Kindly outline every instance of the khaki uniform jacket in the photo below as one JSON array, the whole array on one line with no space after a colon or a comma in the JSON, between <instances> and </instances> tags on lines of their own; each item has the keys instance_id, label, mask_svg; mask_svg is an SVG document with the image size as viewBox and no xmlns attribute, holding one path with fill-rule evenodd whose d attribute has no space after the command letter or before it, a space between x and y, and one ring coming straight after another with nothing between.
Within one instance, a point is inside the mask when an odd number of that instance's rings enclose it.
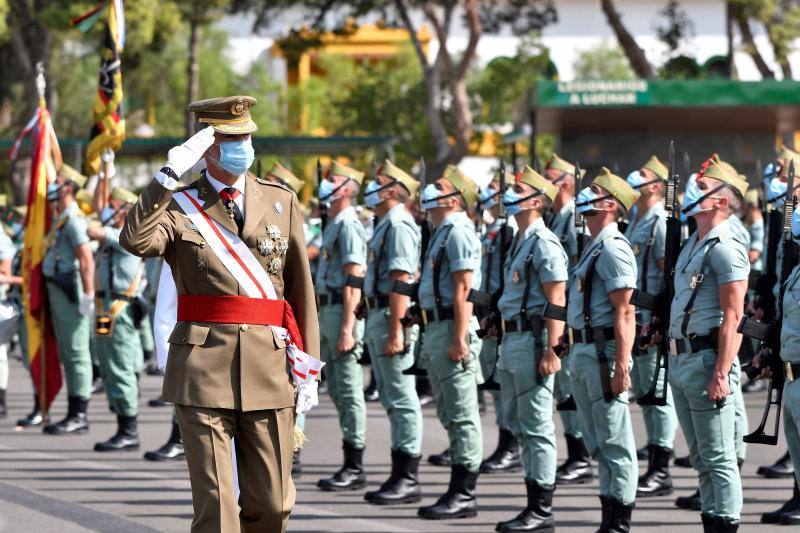
<instances>
[{"instance_id":1,"label":"khaki uniform jacket","mask_svg":"<svg viewBox=\"0 0 800 533\"><path fill-rule=\"evenodd\" d=\"M275 335L271 327L261 325L178 322L169 339L170 347L162 394L163 400L176 404L200 407L235 409L245 411L282 408L294 405L295 395L285 351L285 342ZM286 299L293 309L307 353L319 359L319 331L313 287L306 249L302 215L295 194L282 186L247 177L245 194L245 220L241 237L268 273L278 297ZM163 256L172 270L178 294L223 295L246 296L233 276L211 250L172 197L174 193L153 179L126 218L120 241L125 249L141 257ZM204 176L189 187L196 188L206 215L236 234L236 225L228 215L217 193ZM266 240L275 239L268 231L267 226L276 226L282 237L288 237L288 250L282 252L278 246L265 246ZM269 272L269 266L276 258L281 260L281 267Z\"/></svg>"}]
</instances>

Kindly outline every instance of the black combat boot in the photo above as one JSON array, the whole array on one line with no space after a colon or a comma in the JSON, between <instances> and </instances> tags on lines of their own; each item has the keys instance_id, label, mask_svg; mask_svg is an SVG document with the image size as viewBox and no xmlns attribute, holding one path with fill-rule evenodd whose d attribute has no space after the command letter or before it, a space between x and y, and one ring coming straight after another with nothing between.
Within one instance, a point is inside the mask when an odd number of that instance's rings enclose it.
<instances>
[{"instance_id":1,"label":"black combat boot","mask_svg":"<svg viewBox=\"0 0 800 533\"><path fill-rule=\"evenodd\" d=\"M770 524L777 524L781 523L781 519L784 514L794 515L800 519L800 490L796 481L795 480L794 485L792 498L786 502L778 509L776 511L764 513L761 516L761 523Z\"/></svg>"},{"instance_id":2,"label":"black combat boot","mask_svg":"<svg viewBox=\"0 0 800 533\"><path fill-rule=\"evenodd\" d=\"M540 485L536 482L526 478L525 481L527 493L527 507L514 519L498 523L494 531L510 533L515 532L533 532L550 533L554 532L554 522L552 512L552 503L555 485Z\"/></svg>"},{"instance_id":3,"label":"black combat boot","mask_svg":"<svg viewBox=\"0 0 800 533\"><path fill-rule=\"evenodd\" d=\"M612 513L611 498L601 495L599 497L601 504L601 521L598 529L595 533L603 533L608 531Z\"/></svg>"},{"instance_id":4,"label":"black combat boot","mask_svg":"<svg viewBox=\"0 0 800 533\"><path fill-rule=\"evenodd\" d=\"M637 449L637 460L649 460L650 456L650 446L649 444Z\"/></svg>"},{"instance_id":5,"label":"black combat boot","mask_svg":"<svg viewBox=\"0 0 800 533\"><path fill-rule=\"evenodd\" d=\"M89 426L87 414L88 404L88 399L75 396L70 396L68 399L68 410L65 418L59 422L54 424L50 424L45 427L44 432L53 435L80 434L88 432Z\"/></svg>"},{"instance_id":6,"label":"black combat boot","mask_svg":"<svg viewBox=\"0 0 800 533\"><path fill-rule=\"evenodd\" d=\"M144 459L157 462L172 460L182 460L185 456L185 451L183 445L179 427L177 423L173 422L170 436L167 442L160 448L153 451L149 451L144 454Z\"/></svg>"},{"instance_id":7,"label":"black combat boot","mask_svg":"<svg viewBox=\"0 0 800 533\"><path fill-rule=\"evenodd\" d=\"M0 419L4 419L7 418L6 392L6 389L0 389Z\"/></svg>"},{"instance_id":8,"label":"black combat boot","mask_svg":"<svg viewBox=\"0 0 800 533\"><path fill-rule=\"evenodd\" d=\"M451 470L451 477L447 492L439 498L435 504L419 508L417 515L426 519L435 520L461 518L470 518L477 515L476 484L479 472L470 472L462 465L452 465Z\"/></svg>"},{"instance_id":9,"label":"black combat boot","mask_svg":"<svg viewBox=\"0 0 800 533\"><path fill-rule=\"evenodd\" d=\"M643 498L667 495L673 493L673 486L669 470L669 462L672 451L668 448L655 445L649 445L650 449L648 471L639 478L637 489L637 497L643 497Z\"/></svg>"},{"instance_id":10,"label":"black combat boot","mask_svg":"<svg viewBox=\"0 0 800 533\"><path fill-rule=\"evenodd\" d=\"M34 406L32 411L24 418L18 419L16 423L17 427L21 427L21 428L40 425L42 422L42 417L39 402L38 395L34 393Z\"/></svg>"},{"instance_id":11,"label":"black combat boot","mask_svg":"<svg viewBox=\"0 0 800 533\"><path fill-rule=\"evenodd\" d=\"M631 518L634 505L632 504L626 505L617 499L609 496L607 499L610 507L610 512L608 525L607 529L601 531L598 533L629 533L631 526Z\"/></svg>"},{"instance_id":12,"label":"black combat boot","mask_svg":"<svg viewBox=\"0 0 800 533\"><path fill-rule=\"evenodd\" d=\"M442 452L437 454L432 454L428 456L427 461L431 464L437 466L448 467L452 465L450 451L449 447Z\"/></svg>"},{"instance_id":13,"label":"black combat boot","mask_svg":"<svg viewBox=\"0 0 800 533\"><path fill-rule=\"evenodd\" d=\"M342 468L329 478L320 479L317 484L319 488L325 491L341 491L356 490L365 486L366 482L366 477L363 467L363 456L364 448L356 448L346 441L343 441L343 448L344 462Z\"/></svg>"},{"instance_id":14,"label":"black combat boot","mask_svg":"<svg viewBox=\"0 0 800 533\"><path fill-rule=\"evenodd\" d=\"M293 453L291 473L292 477L301 477L302 473L302 468L301 455L300 450L295 450Z\"/></svg>"},{"instance_id":15,"label":"black combat boot","mask_svg":"<svg viewBox=\"0 0 800 533\"><path fill-rule=\"evenodd\" d=\"M740 522L737 520L733 520L729 518L718 516L714 517L715 526L714 533L734 533L738 531L739 526Z\"/></svg>"},{"instance_id":16,"label":"black combat boot","mask_svg":"<svg viewBox=\"0 0 800 533\"><path fill-rule=\"evenodd\" d=\"M694 493L688 496L679 496L675 501L675 505L679 508L687 510L701 511L701 502L700 500L699 487Z\"/></svg>"},{"instance_id":17,"label":"black combat boot","mask_svg":"<svg viewBox=\"0 0 800 533\"><path fill-rule=\"evenodd\" d=\"M575 437L565 433L568 455L567 460L557 469L556 476L556 484L568 485L569 484L582 484L591 481L594 477L590 462L590 456L583 439Z\"/></svg>"},{"instance_id":18,"label":"black combat boot","mask_svg":"<svg viewBox=\"0 0 800 533\"><path fill-rule=\"evenodd\" d=\"M794 470L793 463L787 450L786 454L779 459L772 465L760 466L757 470L757 474L766 478L773 479L786 478L790 478L794 476Z\"/></svg>"},{"instance_id":19,"label":"black combat boot","mask_svg":"<svg viewBox=\"0 0 800 533\"><path fill-rule=\"evenodd\" d=\"M676 457L673 462L674 466L684 468L692 468L691 457L688 455L681 457Z\"/></svg>"},{"instance_id":20,"label":"black combat boot","mask_svg":"<svg viewBox=\"0 0 800 533\"><path fill-rule=\"evenodd\" d=\"M97 452L102 452L126 450L138 450L140 445L138 436L137 425L137 416L123 416L117 415L118 427L116 434L106 441L96 443L93 450Z\"/></svg>"},{"instance_id":21,"label":"black combat boot","mask_svg":"<svg viewBox=\"0 0 800 533\"><path fill-rule=\"evenodd\" d=\"M376 505L391 505L407 503L415 503L421 501L421 492L418 477L418 470L421 456L413 456L398 450L392 450L392 473L389 478L377 492L365 494L365 499Z\"/></svg>"},{"instance_id":22,"label":"black combat boot","mask_svg":"<svg viewBox=\"0 0 800 533\"><path fill-rule=\"evenodd\" d=\"M481 463L480 470L481 473L490 473L511 472L520 470L522 466L521 459L521 454L519 442L509 430L500 428L497 447L493 453Z\"/></svg>"},{"instance_id":23,"label":"black combat boot","mask_svg":"<svg viewBox=\"0 0 800 533\"><path fill-rule=\"evenodd\" d=\"M701 513L701 519L703 527L703 533L716 533L716 525L714 516L706 513Z\"/></svg>"}]
</instances>

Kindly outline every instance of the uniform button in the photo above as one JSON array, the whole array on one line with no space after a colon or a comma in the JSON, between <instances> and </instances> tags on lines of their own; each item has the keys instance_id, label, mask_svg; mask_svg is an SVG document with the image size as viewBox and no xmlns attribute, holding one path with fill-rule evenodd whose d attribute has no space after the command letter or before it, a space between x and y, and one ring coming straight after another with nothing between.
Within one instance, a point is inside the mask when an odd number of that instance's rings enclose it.
<instances>
[{"instance_id":1,"label":"uniform button","mask_svg":"<svg viewBox=\"0 0 800 533\"><path fill-rule=\"evenodd\" d=\"M240 326L240 330L241 332L245 332L248 331L249 327L247 324L244 324Z\"/></svg>"},{"instance_id":2,"label":"uniform button","mask_svg":"<svg viewBox=\"0 0 800 533\"><path fill-rule=\"evenodd\" d=\"M188 338L187 337L183 337L183 341L181 342L185 342L183 343L187 342Z\"/></svg>"},{"instance_id":3,"label":"uniform button","mask_svg":"<svg viewBox=\"0 0 800 533\"><path fill-rule=\"evenodd\" d=\"M159 208L159 204L158 203L154 203L156 204L153 204L153 209L157 209Z\"/></svg>"}]
</instances>

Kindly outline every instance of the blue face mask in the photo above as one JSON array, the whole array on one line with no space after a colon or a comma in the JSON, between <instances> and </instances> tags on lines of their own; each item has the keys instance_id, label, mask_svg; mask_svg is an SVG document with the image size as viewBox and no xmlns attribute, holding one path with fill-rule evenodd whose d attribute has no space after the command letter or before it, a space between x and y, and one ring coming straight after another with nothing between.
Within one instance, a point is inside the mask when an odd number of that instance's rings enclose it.
<instances>
[{"instance_id":1,"label":"blue face mask","mask_svg":"<svg viewBox=\"0 0 800 533\"><path fill-rule=\"evenodd\" d=\"M381 186L377 181L371 181L365 189L364 196L364 202L366 206L371 208L376 206L383 202L380 198L378 193L382 190L389 188L396 183L391 181L385 185Z\"/></svg>"},{"instance_id":2,"label":"blue face mask","mask_svg":"<svg viewBox=\"0 0 800 533\"><path fill-rule=\"evenodd\" d=\"M329 207L332 202L339 198L336 194L349 180L345 180L340 184L338 185L326 179L319 184L318 191L318 196L320 201L324 206Z\"/></svg>"},{"instance_id":3,"label":"blue face mask","mask_svg":"<svg viewBox=\"0 0 800 533\"><path fill-rule=\"evenodd\" d=\"M486 210L490 209L496 205L496 198L499 193L499 191L491 188L487 186L481 189L479 195L479 207Z\"/></svg>"},{"instance_id":4,"label":"blue face mask","mask_svg":"<svg viewBox=\"0 0 800 533\"><path fill-rule=\"evenodd\" d=\"M600 211L593 206L597 201L604 200L612 197L611 195L599 196L588 186L580 191L576 199L576 209L578 213L582 214L594 211Z\"/></svg>"},{"instance_id":5,"label":"blue face mask","mask_svg":"<svg viewBox=\"0 0 800 533\"><path fill-rule=\"evenodd\" d=\"M11 227L12 231L12 236L17 237L21 235L23 228L23 227L22 223L18 222L14 222Z\"/></svg>"},{"instance_id":6,"label":"blue face mask","mask_svg":"<svg viewBox=\"0 0 800 533\"><path fill-rule=\"evenodd\" d=\"M105 225L110 222L116 211L108 205L101 211L100 218L101 223Z\"/></svg>"},{"instance_id":7,"label":"blue face mask","mask_svg":"<svg viewBox=\"0 0 800 533\"><path fill-rule=\"evenodd\" d=\"M769 180L767 191L767 201L770 203L775 203L784 199L789 185L776 177Z\"/></svg>"},{"instance_id":8,"label":"blue face mask","mask_svg":"<svg viewBox=\"0 0 800 533\"><path fill-rule=\"evenodd\" d=\"M684 194L683 206L681 212L688 216L694 216L702 212L711 210L714 208L704 208L700 205L703 200L710 197L725 187L725 182L707 192L700 189L696 180L696 175L692 175L687 182Z\"/></svg>"},{"instance_id":9,"label":"blue face mask","mask_svg":"<svg viewBox=\"0 0 800 533\"><path fill-rule=\"evenodd\" d=\"M220 166L226 171L232 174L237 175L243 174L253 164L254 158L254 150L250 139L246 140L223 142L218 145L220 150Z\"/></svg>"},{"instance_id":10,"label":"blue face mask","mask_svg":"<svg viewBox=\"0 0 800 533\"><path fill-rule=\"evenodd\" d=\"M421 207L426 210L440 207L437 201L460 194L456 191L448 194L444 194L437 188L435 184L431 183L424 188L421 195Z\"/></svg>"},{"instance_id":11,"label":"blue face mask","mask_svg":"<svg viewBox=\"0 0 800 533\"><path fill-rule=\"evenodd\" d=\"M639 170L635 170L628 175L626 179L627 183L633 188L636 189L644 185L644 178L641 174Z\"/></svg>"},{"instance_id":12,"label":"blue face mask","mask_svg":"<svg viewBox=\"0 0 800 533\"><path fill-rule=\"evenodd\" d=\"M503 197L503 203L506 209L507 214L512 215L512 216L519 213L524 210L531 209L531 207L522 207L521 204L528 200L541 194L541 192L536 191L526 196L522 196L512 189L507 189Z\"/></svg>"},{"instance_id":13,"label":"blue face mask","mask_svg":"<svg viewBox=\"0 0 800 533\"><path fill-rule=\"evenodd\" d=\"M800 210L795 209L792 215L791 224L791 230L793 239L797 242L800 242Z\"/></svg>"},{"instance_id":14,"label":"blue face mask","mask_svg":"<svg viewBox=\"0 0 800 533\"><path fill-rule=\"evenodd\" d=\"M46 199L49 201L58 200L58 194L60 186L54 183L48 184L46 195Z\"/></svg>"}]
</instances>

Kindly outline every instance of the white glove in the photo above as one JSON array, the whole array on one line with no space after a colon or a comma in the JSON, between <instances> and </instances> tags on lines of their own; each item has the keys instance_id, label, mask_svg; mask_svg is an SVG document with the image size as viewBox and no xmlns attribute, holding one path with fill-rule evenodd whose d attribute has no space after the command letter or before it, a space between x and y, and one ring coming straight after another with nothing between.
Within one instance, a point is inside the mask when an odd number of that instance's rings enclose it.
<instances>
[{"instance_id":1,"label":"white glove","mask_svg":"<svg viewBox=\"0 0 800 533\"><path fill-rule=\"evenodd\" d=\"M79 308L79 313L83 316L89 316L94 314L95 310L95 295L82 293L80 297Z\"/></svg>"},{"instance_id":2,"label":"white glove","mask_svg":"<svg viewBox=\"0 0 800 533\"><path fill-rule=\"evenodd\" d=\"M312 409L318 405L318 380L311 380L300 384L297 389L296 413L304 415L308 413Z\"/></svg>"},{"instance_id":3,"label":"white glove","mask_svg":"<svg viewBox=\"0 0 800 533\"><path fill-rule=\"evenodd\" d=\"M115 156L114 152L109 147L102 152L101 159L104 164L99 175L99 179L111 179L116 176L116 169L114 164Z\"/></svg>"},{"instance_id":4,"label":"white glove","mask_svg":"<svg viewBox=\"0 0 800 533\"><path fill-rule=\"evenodd\" d=\"M203 156L208 149L214 142L214 131L213 127L209 126L197 133L181 145L173 148L169 150L166 165L172 169L179 178L197 163Z\"/></svg>"}]
</instances>

